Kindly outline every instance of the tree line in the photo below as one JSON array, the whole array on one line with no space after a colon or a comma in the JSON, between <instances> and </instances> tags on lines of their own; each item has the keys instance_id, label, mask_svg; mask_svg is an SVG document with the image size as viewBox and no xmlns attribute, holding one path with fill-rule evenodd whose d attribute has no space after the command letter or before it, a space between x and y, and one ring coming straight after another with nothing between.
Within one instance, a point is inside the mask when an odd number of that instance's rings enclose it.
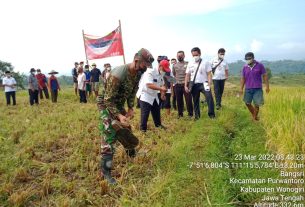
<instances>
[{"instance_id":1,"label":"tree line","mask_svg":"<svg viewBox=\"0 0 305 207\"><path fill-rule=\"evenodd\" d=\"M273 75L282 74L305 74L305 60L286 60L270 61L262 60L264 61L260 61L265 67L270 69ZM230 74L235 75L239 75L242 69L245 64L245 62L241 60L231 63L229 63Z\"/></svg>"},{"instance_id":2,"label":"tree line","mask_svg":"<svg viewBox=\"0 0 305 207\"><path fill-rule=\"evenodd\" d=\"M265 65L265 66L267 70L269 79L274 75L285 74L305 74L305 60L288 60L268 61L264 60L260 62ZM17 87L21 89L25 89L27 85L27 74L22 73L13 71L15 70L12 64L8 62L5 62L0 60L0 86L2 83L2 78L4 77L5 71L9 70L9 71L13 72L13 76L15 79L17 83ZM229 63L230 74L233 75L239 75L242 69L245 64L245 62L241 60L237 60L239 61ZM58 81L60 82L62 86L68 86L73 84L73 81L71 76L62 75L58 77Z\"/></svg>"}]
</instances>

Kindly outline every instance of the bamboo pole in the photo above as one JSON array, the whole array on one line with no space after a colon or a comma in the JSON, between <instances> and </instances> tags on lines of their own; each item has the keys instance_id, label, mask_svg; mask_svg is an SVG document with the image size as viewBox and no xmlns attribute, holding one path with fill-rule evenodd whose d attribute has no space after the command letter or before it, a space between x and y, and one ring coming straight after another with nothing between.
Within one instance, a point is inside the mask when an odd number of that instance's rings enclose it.
<instances>
[{"instance_id":1,"label":"bamboo pole","mask_svg":"<svg viewBox=\"0 0 305 207\"><path fill-rule=\"evenodd\" d=\"M83 39L85 52L86 60L86 64L89 65L87 54L86 50L85 39L84 34L84 30L82 30Z\"/></svg>"},{"instance_id":2,"label":"bamboo pole","mask_svg":"<svg viewBox=\"0 0 305 207\"><path fill-rule=\"evenodd\" d=\"M124 45L123 42L123 36L122 31L121 22L119 19L119 24L121 35L122 41L121 39L122 43L123 53L123 58L124 64L126 64L125 59Z\"/></svg>"}]
</instances>

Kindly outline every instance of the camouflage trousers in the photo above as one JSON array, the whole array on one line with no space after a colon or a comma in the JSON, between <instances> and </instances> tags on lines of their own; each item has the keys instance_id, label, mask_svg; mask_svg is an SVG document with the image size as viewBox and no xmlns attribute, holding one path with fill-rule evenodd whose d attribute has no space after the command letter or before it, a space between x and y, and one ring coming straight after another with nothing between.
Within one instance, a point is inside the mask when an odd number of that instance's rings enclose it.
<instances>
[{"instance_id":1,"label":"camouflage trousers","mask_svg":"<svg viewBox=\"0 0 305 207\"><path fill-rule=\"evenodd\" d=\"M104 109L100 111L99 117L100 121L99 125L99 129L101 137L101 155L110 155L114 154L115 150L113 144L114 144L116 140L115 135L116 137L116 132L114 128L112 127L111 123L113 120L108 110L106 109Z\"/></svg>"},{"instance_id":2,"label":"camouflage trousers","mask_svg":"<svg viewBox=\"0 0 305 207\"><path fill-rule=\"evenodd\" d=\"M117 137L116 131L113 127L112 125L112 121L114 120L111 115L107 109L104 109L100 110L100 120L99 129L101 137L101 154L102 158L106 156L108 157L113 155L115 152L114 142L119 141L123 146L128 156L133 157L134 157L136 152L135 148L138 144L138 140L127 140L121 137ZM122 110L122 114L126 114L126 112Z\"/></svg>"}]
</instances>

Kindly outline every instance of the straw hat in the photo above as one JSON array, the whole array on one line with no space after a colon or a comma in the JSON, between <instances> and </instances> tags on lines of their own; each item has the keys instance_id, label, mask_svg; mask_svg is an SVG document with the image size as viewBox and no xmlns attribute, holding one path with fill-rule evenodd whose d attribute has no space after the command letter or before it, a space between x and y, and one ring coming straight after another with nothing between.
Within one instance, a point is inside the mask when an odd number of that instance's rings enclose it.
<instances>
[{"instance_id":1,"label":"straw hat","mask_svg":"<svg viewBox=\"0 0 305 207\"><path fill-rule=\"evenodd\" d=\"M51 70L51 72L47 74L57 74L59 73L54 70Z\"/></svg>"}]
</instances>

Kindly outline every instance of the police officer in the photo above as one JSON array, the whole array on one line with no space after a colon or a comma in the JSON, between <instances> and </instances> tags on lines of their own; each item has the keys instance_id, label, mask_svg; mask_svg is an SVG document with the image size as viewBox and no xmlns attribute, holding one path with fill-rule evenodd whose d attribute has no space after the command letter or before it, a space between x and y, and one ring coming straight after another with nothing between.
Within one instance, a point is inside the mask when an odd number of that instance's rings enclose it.
<instances>
[{"instance_id":1,"label":"police officer","mask_svg":"<svg viewBox=\"0 0 305 207\"><path fill-rule=\"evenodd\" d=\"M178 112L178 118L183 117L184 104L183 97L183 95L187 106L188 116L191 117L193 116L193 104L191 94L186 92L184 87L185 83L186 70L187 68L188 62L184 61L185 55L184 51L178 51L177 53L177 57L178 61L173 67L173 73L175 77L177 82L174 87L174 90L176 95Z\"/></svg>"}]
</instances>

